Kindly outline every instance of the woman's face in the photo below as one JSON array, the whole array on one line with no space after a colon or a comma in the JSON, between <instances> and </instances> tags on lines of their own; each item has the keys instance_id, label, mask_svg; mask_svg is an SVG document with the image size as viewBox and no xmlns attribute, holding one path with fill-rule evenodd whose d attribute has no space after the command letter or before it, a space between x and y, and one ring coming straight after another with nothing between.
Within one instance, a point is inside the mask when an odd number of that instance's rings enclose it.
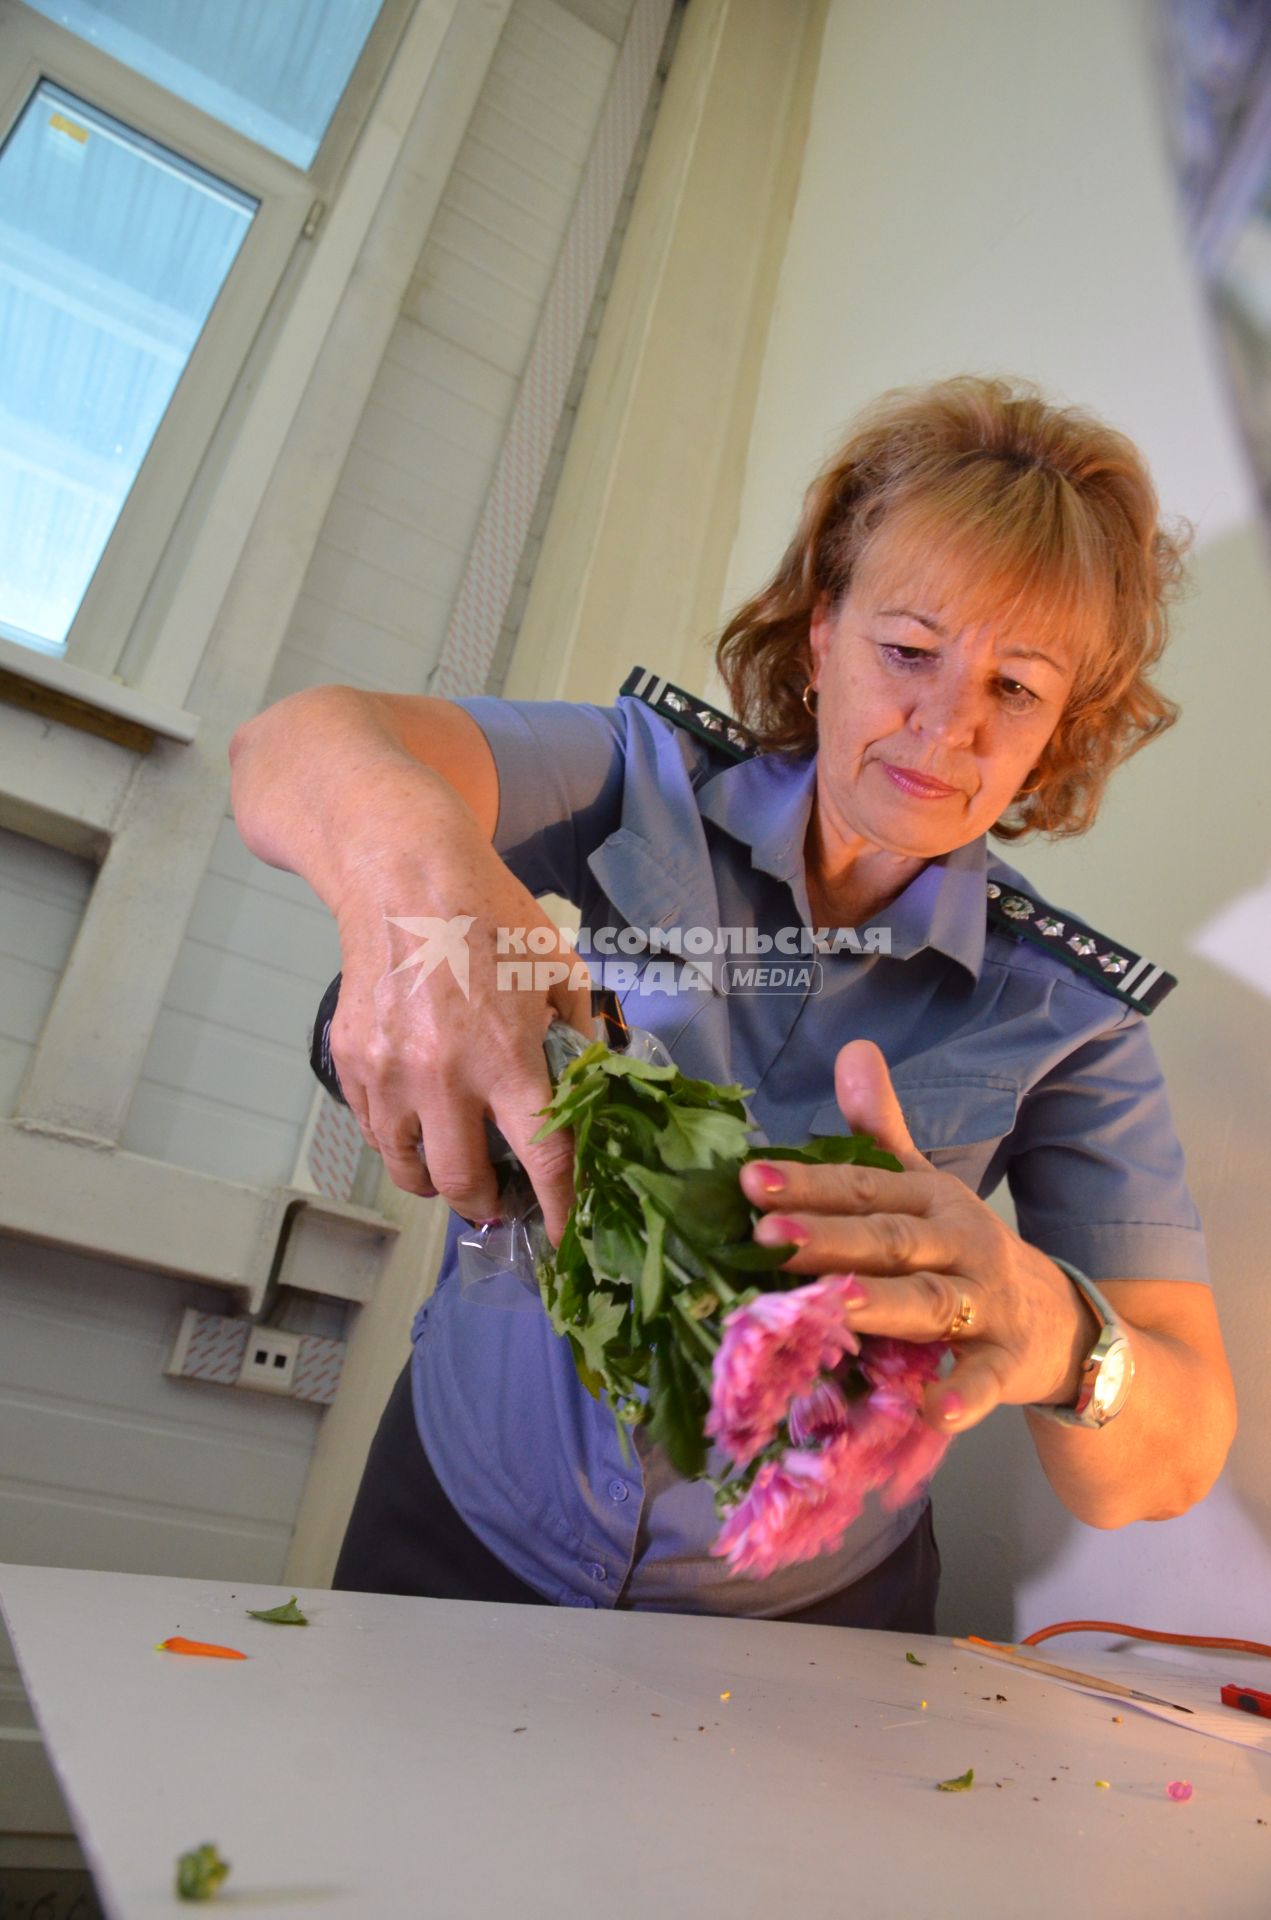
<instances>
[{"instance_id":1,"label":"woman's face","mask_svg":"<svg viewBox=\"0 0 1271 1920\"><path fill-rule=\"evenodd\" d=\"M1024 626L960 625L956 606L945 609L929 583L898 587L887 566L886 537L878 534L859 560L851 588L836 610L820 609L810 625L819 740L818 803L826 826L901 855L929 859L967 844L995 823L1028 779L1060 718L1078 665L1072 643L1030 638Z\"/></svg>"}]
</instances>

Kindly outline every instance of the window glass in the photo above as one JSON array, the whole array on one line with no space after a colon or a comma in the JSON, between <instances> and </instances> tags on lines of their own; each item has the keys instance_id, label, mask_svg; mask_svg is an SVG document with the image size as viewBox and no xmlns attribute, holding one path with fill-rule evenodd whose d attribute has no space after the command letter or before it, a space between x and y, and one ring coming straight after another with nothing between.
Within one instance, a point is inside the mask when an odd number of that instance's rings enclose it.
<instances>
[{"instance_id":1,"label":"window glass","mask_svg":"<svg viewBox=\"0 0 1271 1920\"><path fill-rule=\"evenodd\" d=\"M0 631L44 651L58 654L142 460L254 216L256 201L44 81L33 93L0 154Z\"/></svg>"},{"instance_id":2,"label":"window glass","mask_svg":"<svg viewBox=\"0 0 1271 1920\"><path fill-rule=\"evenodd\" d=\"M381 0L28 0L37 11L300 168L309 167L380 10Z\"/></svg>"}]
</instances>

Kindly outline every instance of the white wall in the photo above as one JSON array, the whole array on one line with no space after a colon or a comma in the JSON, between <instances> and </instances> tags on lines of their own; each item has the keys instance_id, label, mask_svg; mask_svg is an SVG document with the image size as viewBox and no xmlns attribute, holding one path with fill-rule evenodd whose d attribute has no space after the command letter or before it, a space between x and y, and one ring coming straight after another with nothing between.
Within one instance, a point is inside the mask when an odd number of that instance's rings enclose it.
<instances>
[{"instance_id":1,"label":"white wall","mask_svg":"<svg viewBox=\"0 0 1271 1920\"><path fill-rule=\"evenodd\" d=\"M1023 1633L1047 1621L1092 1615L1194 1631L1266 1634L1263 1598L1271 1585L1271 1496L1258 1466L1271 1440L1271 1396L1265 1314L1265 1155L1271 1140L1271 959L1261 962L1265 991L1194 949L1207 923L1234 897L1267 883L1266 713L1271 705L1271 587L1251 482L1230 414L1206 314L1176 224L1144 17L1132 0L975 0L832 0L796 211L766 352L724 605L734 606L765 577L789 537L803 487L854 411L882 389L971 370L1029 376L1062 403L1087 405L1132 436L1148 456L1166 511L1198 522L1197 589L1180 620L1165 683L1186 708L1181 726L1121 771L1098 827L1088 839L1053 847L1026 842L1009 855L1047 896L1171 967L1181 985L1152 1022L1210 1240L1220 1307L1241 1396L1242 1430L1219 1488L1186 1518L1106 1534L1084 1528L1061 1509L1038 1470L1020 1413L1001 1413L955 1448L938 1484L937 1519L945 1562L944 1629Z\"/></svg>"}]
</instances>

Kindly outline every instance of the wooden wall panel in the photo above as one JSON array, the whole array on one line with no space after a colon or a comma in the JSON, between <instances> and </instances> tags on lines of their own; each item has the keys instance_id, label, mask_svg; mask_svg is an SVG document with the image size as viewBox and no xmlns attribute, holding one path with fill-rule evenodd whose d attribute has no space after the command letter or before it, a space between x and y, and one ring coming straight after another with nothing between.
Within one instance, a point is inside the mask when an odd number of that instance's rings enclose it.
<instances>
[{"instance_id":1,"label":"wooden wall panel","mask_svg":"<svg viewBox=\"0 0 1271 1920\"><path fill-rule=\"evenodd\" d=\"M15 832L0 828L0 1047L0 1115L12 1114L19 1087L46 1016L90 894L95 873L93 863Z\"/></svg>"}]
</instances>

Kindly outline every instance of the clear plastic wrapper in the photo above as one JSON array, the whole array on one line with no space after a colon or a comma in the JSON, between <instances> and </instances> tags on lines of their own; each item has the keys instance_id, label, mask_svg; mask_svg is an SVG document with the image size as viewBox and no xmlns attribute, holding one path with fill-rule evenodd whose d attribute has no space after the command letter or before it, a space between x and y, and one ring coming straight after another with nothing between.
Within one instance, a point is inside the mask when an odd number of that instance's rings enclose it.
<instances>
[{"instance_id":1,"label":"clear plastic wrapper","mask_svg":"<svg viewBox=\"0 0 1271 1920\"><path fill-rule=\"evenodd\" d=\"M457 1238L457 1258L461 1292L466 1299L504 1311L534 1310L540 1305L537 1269L540 1258L551 1250L543 1223L542 1210L525 1171L504 1137L487 1121L487 1140L499 1187L500 1217L495 1221L468 1226ZM551 1022L544 1039L544 1050L553 1087L566 1067L596 1041L607 1041L610 1028L597 1016L590 1038L560 1019ZM662 1042L646 1029L630 1028L625 1054L651 1065L668 1066L674 1063Z\"/></svg>"}]
</instances>

